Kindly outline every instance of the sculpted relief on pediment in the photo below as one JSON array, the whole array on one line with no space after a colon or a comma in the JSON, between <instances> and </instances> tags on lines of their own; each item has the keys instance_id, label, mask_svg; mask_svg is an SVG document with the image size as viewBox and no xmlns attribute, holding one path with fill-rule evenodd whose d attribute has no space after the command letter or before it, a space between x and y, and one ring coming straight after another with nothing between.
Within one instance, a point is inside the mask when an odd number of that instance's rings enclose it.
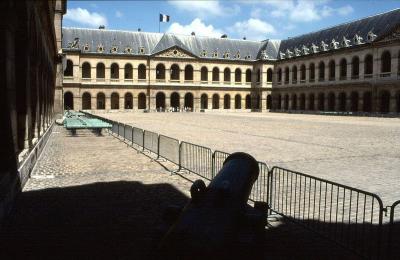
<instances>
[{"instance_id":1,"label":"sculpted relief on pediment","mask_svg":"<svg viewBox=\"0 0 400 260\"><path fill-rule=\"evenodd\" d=\"M171 48L157 55L157 57L165 57L182 58L196 58L194 57L186 52L185 52L179 48L173 47L175 48Z\"/></svg>"}]
</instances>

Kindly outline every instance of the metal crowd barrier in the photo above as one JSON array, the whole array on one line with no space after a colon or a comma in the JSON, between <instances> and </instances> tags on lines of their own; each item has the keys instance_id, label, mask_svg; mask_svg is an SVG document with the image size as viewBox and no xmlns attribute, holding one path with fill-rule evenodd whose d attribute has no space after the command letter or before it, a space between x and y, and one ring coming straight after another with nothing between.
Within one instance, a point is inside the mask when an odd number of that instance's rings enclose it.
<instances>
[{"instance_id":1,"label":"metal crowd barrier","mask_svg":"<svg viewBox=\"0 0 400 260\"><path fill-rule=\"evenodd\" d=\"M193 144L186 142L181 142L180 147L180 167L198 175L208 180L212 180L215 175L213 173L213 154L210 148L205 147Z\"/></svg>"},{"instance_id":2,"label":"metal crowd barrier","mask_svg":"<svg viewBox=\"0 0 400 260\"><path fill-rule=\"evenodd\" d=\"M250 197L249 202L263 201L268 203L270 212L274 212L319 234L326 237L364 257L374 259L389 255L393 256L394 250L399 250L397 246L400 232L400 201L395 202L391 207L389 224L383 228L383 213L387 211L383 206L382 200L375 194L365 191L298 172L278 167L269 168L267 164L259 162L259 176L253 187ZM179 166L179 170L183 169L198 175L208 180L212 180L222 167L225 160L230 154L220 151L213 151L206 147L186 142L181 142L176 139L138 128L122 124L106 119L106 121L112 124L112 133L123 137L145 150L156 154L158 158L163 158ZM399 255L400 251L394 254Z\"/></svg>"},{"instance_id":3,"label":"metal crowd barrier","mask_svg":"<svg viewBox=\"0 0 400 260\"><path fill-rule=\"evenodd\" d=\"M378 258L379 254L381 238L382 222L384 208L381 200L377 195L347 186L293 171L277 167L273 167L269 175L269 190L268 203L272 211L323 235L348 248L363 256Z\"/></svg>"}]
</instances>

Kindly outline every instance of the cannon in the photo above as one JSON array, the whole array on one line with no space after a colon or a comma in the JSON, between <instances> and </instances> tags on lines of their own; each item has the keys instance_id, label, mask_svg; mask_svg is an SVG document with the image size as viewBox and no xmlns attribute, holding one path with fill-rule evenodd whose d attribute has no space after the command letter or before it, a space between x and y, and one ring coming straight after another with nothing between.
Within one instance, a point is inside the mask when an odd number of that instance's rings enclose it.
<instances>
[{"instance_id":1,"label":"cannon","mask_svg":"<svg viewBox=\"0 0 400 260\"><path fill-rule=\"evenodd\" d=\"M237 258L239 254L245 254L248 258L247 252L254 253L254 245L260 242L264 236L265 227L267 216L267 203L257 202L253 208L247 204L253 185L259 176L259 169L257 161L251 156L245 153L233 153L226 159L221 170L207 186L202 180L196 180L190 188L191 199L187 205L181 210L175 207L170 208L167 212L167 219L172 225L164 236L159 244L157 252L158 258L167 259L217 259Z\"/></svg>"}]
</instances>

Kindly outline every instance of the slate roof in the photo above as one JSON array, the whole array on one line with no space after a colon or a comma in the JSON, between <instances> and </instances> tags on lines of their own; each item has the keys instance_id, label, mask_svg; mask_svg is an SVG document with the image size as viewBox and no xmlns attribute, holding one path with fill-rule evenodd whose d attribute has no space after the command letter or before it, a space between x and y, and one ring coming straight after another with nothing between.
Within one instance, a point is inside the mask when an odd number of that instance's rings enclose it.
<instances>
[{"instance_id":1,"label":"slate roof","mask_svg":"<svg viewBox=\"0 0 400 260\"><path fill-rule=\"evenodd\" d=\"M274 40L256 41L222 38L218 38L155 33L98 29L63 28L62 46L64 50L79 50L85 53L98 53L98 47L103 46L103 53L109 53L131 55L154 55L170 48L176 46L190 53L199 58L241 60L270 60L283 59L306 55L313 53L365 44L380 39L400 25L400 8L391 11L335 26L284 40ZM229 52L229 57L224 56ZM218 55L214 56L215 51ZM236 56L239 52L240 57Z\"/></svg>"}]
</instances>

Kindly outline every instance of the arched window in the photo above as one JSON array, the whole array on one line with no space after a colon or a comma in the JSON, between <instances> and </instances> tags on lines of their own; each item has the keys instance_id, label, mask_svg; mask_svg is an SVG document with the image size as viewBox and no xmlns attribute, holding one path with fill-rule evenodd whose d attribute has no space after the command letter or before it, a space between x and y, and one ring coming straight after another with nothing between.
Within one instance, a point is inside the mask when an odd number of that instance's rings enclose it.
<instances>
[{"instance_id":1,"label":"arched window","mask_svg":"<svg viewBox=\"0 0 400 260\"><path fill-rule=\"evenodd\" d=\"M165 102L166 98L164 93L162 92L158 92L156 95L156 110L160 112L165 110L166 106Z\"/></svg>"},{"instance_id":2,"label":"arched window","mask_svg":"<svg viewBox=\"0 0 400 260\"><path fill-rule=\"evenodd\" d=\"M286 67L285 70L285 84L288 84L289 82L289 75L290 77L289 72L289 67Z\"/></svg>"},{"instance_id":3,"label":"arched window","mask_svg":"<svg viewBox=\"0 0 400 260\"><path fill-rule=\"evenodd\" d=\"M352 92L350 96L351 104L351 110L349 111L356 112L358 111L359 96L358 92Z\"/></svg>"},{"instance_id":4,"label":"arched window","mask_svg":"<svg viewBox=\"0 0 400 260\"><path fill-rule=\"evenodd\" d=\"M102 63L98 63L96 67L96 78L99 79L104 79L105 77L105 65Z\"/></svg>"},{"instance_id":5,"label":"arched window","mask_svg":"<svg viewBox=\"0 0 400 260\"><path fill-rule=\"evenodd\" d=\"M246 95L245 100L245 109L251 109L251 97L248 93L248 95Z\"/></svg>"},{"instance_id":6,"label":"arched window","mask_svg":"<svg viewBox=\"0 0 400 260\"><path fill-rule=\"evenodd\" d=\"M390 93L391 92L385 90L381 91L379 97L380 95L380 112L383 113L388 113L390 110Z\"/></svg>"},{"instance_id":7,"label":"arched window","mask_svg":"<svg viewBox=\"0 0 400 260\"><path fill-rule=\"evenodd\" d=\"M335 80L335 69L336 67L334 59L333 61L332 59L329 63L329 80Z\"/></svg>"},{"instance_id":8,"label":"arched window","mask_svg":"<svg viewBox=\"0 0 400 260\"><path fill-rule=\"evenodd\" d=\"M90 93L86 92L84 94L83 92L82 99L82 109L85 110L90 110L91 108L91 97Z\"/></svg>"},{"instance_id":9,"label":"arched window","mask_svg":"<svg viewBox=\"0 0 400 260\"><path fill-rule=\"evenodd\" d=\"M300 81L305 82L306 76L306 68L304 64L302 64L300 68Z\"/></svg>"},{"instance_id":10,"label":"arched window","mask_svg":"<svg viewBox=\"0 0 400 260\"><path fill-rule=\"evenodd\" d=\"M242 80L242 73L240 69L238 67L235 71L235 81L236 83L240 83Z\"/></svg>"},{"instance_id":11,"label":"arched window","mask_svg":"<svg viewBox=\"0 0 400 260\"><path fill-rule=\"evenodd\" d=\"M309 67L309 80L310 82L314 82L315 80L315 64L313 63L311 63Z\"/></svg>"},{"instance_id":12,"label":"arched window","mask_svg":"<svg viewBox=\"0 0 400 260\"><path fill-rule=\"evenodd\" d=\"M359 58L360 57L356 56L354 58L353 56L351 68L352 74L352 79L358 79L359 77Z\"/></svg>"},{"instance_id":13,"label":"arched window","mask_svg":"<svg viewBox=\"0 0 400 260\"><path fill-rule=\"evenodd\" d=\"M128 63L128 64L125 65L124 70L124 78L127 79L133 79L133 69L132 65Z\"/></svg>"},{"instance_id":14,"label":"arched window","mask_svg":"<svg viewBox=\"0 0 400 260\"><path fill-rule=\"evenodd\" d=\"M297 110L297 96L295 93L292 97L292 110Z\"/></svg>"},{"instance_id":15,"label":"arched window","mask_svg":"<svg viewBox=\"0 0 400 260\"><path fill-rule=\"evenodd\" d=\"M146 97L145 93L139 93L138 98L138 109L146 109L147 105L146 107Z\"/></svg>"},{"instance_id":16,"label":"arched window","mask_svg":"<svg viewBox=\"0 0 400 260\"><path fill-rule=\"evenodd\" d=\"M132 94L128 92L128 93L125 94L124 99L124 108L127 109L133 109L133 96Z\"/></svg>"},{"instance_id":17,"label":"arched window","mask_svg":"<svg viewBox=\"0 0 400 260\"><path fill-rule=\"evenodd\" d=\"M318 68L319 72L318 77L319 75L319 81L324 81L325 79L325 65L323 61L322 60L319 64Z\"/></svg>"},{"instance_id":18,"label":"arched window","mask_svg":"<svg viewBox=\"0 0 400 260\"><path fill-rule=\"evenodd\" d=\"M272 102L272 98L271 95L267 95L266 104L266 109L271 109Z\"/></svg>"},{"instance_id":19,"label":"arched window","mask_svg":"<svg viewBox=\"0 0 400 260\"><path fill-rule=\"evenodd\" d=\"M231 98L229 94L225 94L224 97L224 109L229 109L231 108L230 104L231 100Z\"/></svg>"},{"instance_id":20,"label":"arched window","mask_svg":"<svg viewBox=\"0 0 400 260\"><path fill-rule=\"evenodd\" d=\"M97 94L97 104L96 108L99 109L105 109L105 94L101 92Z\"/></svg>"},{"instance_id":21,"label":"arched window","mask_svg":"<svg viewBox=\"0 0 400 260\"><path fill-rule=\"evenodd\" d=\"M247 69L246 72L246 82L248 83L252 81L251 76L252 73L250 69Z\"/></svg>"},{"instance_id":22,"label":"arched window","mask_svg":"<svg viewBox=\"0 0 400 260\"><path fill-rule=\"evenodd\" d=\"M319 93L318 96L318 105L317 109L320 111L324 111L324 107L325 107L324 105L325 97L324 93Z\"/></svg>"},{"instance_id":23,"label":"arched window","mask_svg":"<svg viewBox=\"0 0 400 260\"><path fill-rule=\"evenodd\" d=\"M282 70L280 67L278 70L277 76L278 75L277 77L278 81L278 83L281 83L282 81Z\"/></svg>"},{"instance_id":24,"label":"arched window","mask_svg":"<svg viewBox=\"0 0 400 260\"><path fill-rule=\"evenodd\" d=\"M64 93L64 110L73 110L74 108L74 104L73 95L70 91Z\"/></svg>"},{"instance_id":25,"label":"arched window","mask_svg":"<svg viewBox=\"0 0 400 260\"><path fill-rule=\"evenodd\" d=\"M261 82L261 71L259 68L257 71L257 76L256 81L257 83Z\"/></svg>"},{"instance_id":26,"label":"arched window","mask_svg":"<svg viewBox=\"0 0 400 260\"><path fill-rule=\"evenodd\" d=\"M312 92L309 96L309 100L308 109L309 110L313 111L315 108L315 104L314 106L315 102L315 96Z\"/></svg>"},{"instance_id":27,"label":"arched window","mask_svg":"<svg viewBox=\"0 0 400 260\"><path fill-rule=\"evenodd\" d=\"M178 65L177 64L173 64L170 69L170 76L171 80L179 80L180 78L180 69Z\"/></svg>"},{"instance_id":28,"label":"arched window","mask_svg":"<svg viewBox=\"0 0 400 260\"><path fill-rule=\"evenodd\" d=\"M363 97L363 112L372 112L372 93L368 91L369 92L364 92Z\"/></svg>"},{"instance_id":29,"label":"arched window","mask_svg":"<svg viewBox=\"0 0 400 260\"><path fill-rule=\"evenodd\" d=\"M241 109L241 95L239 94L238 93L235 97L235 109Z\"/></svg>"},{"instance_id":30,"label":"arched window","mask_svg":"<svg viewBox=\"0 0 400 260\"><path fill-rule=\"evenodd\" d=\"M191 65L187 65L185 68L185 80L190 81L194 80L193 79L193 67Z\"/></svg>"},{"instance_id":31,"label":"arched window","mask_svg":"<svg viewBox=\"0 0 400 260\"><path fill-rule=\"evenodd\" d=\"M297 83L297 66L293 66L292 71L292 83L295 84Z\"/></svg>"},{"instance_id":32,"label":"arched window","mask_svg":"<svg viewBox=\"0 0 400 260\"><path fill-rule=\"evenodd\" d=\"M219 96L218 94L214 94L212 98L212 109L219 109Z\"/></svg>"},{"instance_id":33,"label":"arched window","mask_svg":"<svg viewBox=\"0 0 400 260\"><path fill-rule=\"evenodd\" d=\"M282 102L282 96L279 94L277 97L277 109L280 109L278 110L282 109L282 104L283 100Z\"/></svg>"},{"instance_id":34,"label":"arched window","mask_svg":"<svg viewBox=\"0 0 400 260\"><path fill-rule=\"evenodd\" d=\"M327 99L328 97L328 106L327 110L330 111L335 111L335 104L336 106L335 102L336 104L335 100L336 102L335 98L335 94L331 92L330 94L329 92Z\"/></svg>"},{"instance_id":35,"label":"arched window","mask_svg":"<svg viewBox=\"0 0 400 260\"><path fill-rule=\"evenodd\" d=\"M340 62L340 79L343 80L347 79L347 61L346 59L342 59Z\"/></svg>"},{"instance_id":36,"label":"arched window","mask_svg":"<svg viewBox=\"0 0 400 260\"><path fill-rule=\"evenodd\" d=\"M214 66L212 73L212 81L214 82L218 82L219 80L219 68L215 67Z\"/></svg>"},{"instance_id":37,"label":"arched window","mask_svg":"<svg viewBox=\"0 0 400 260\"><path fill-rule=\"evenodd\" d=\"M305 94L303 93L301 94L300 95L300 101L299 108L300 110L304 110L306 109L305 106Z\"/></svg>"},{"instance_id":38,"label":"arched window","mask_svg":"<svg viewBox=\"0 0 400 260\"><path fill-rule=\"evenodd\" d=\"M207 94L202 94L201 97L201 109L208 109L208 98Z\"/></svg>"},{"instance_id":39,"label":"arched window","mask_svg":"<svg viewBox=\"0 0 400 260\"><path fill-rule=\"evenodd\" d=\"M364 64L364 71L365 77L372 77L373 71L373 56L370 54L369 54L365 57Z\"/></svg>"},{"instance_id":40,"label":"arched window","mask_svg":"<svg viewBox=\"0 0 400 260\"><path fill-rule=\"evenodd\" d=\"M273 72L271 68L268 68L267 73L267 82L272 82L272 78Z\"/></svg>"},{"instance_id":41,"label":"arched window","mask_svg":"<svg viewBox=\"0 0 400 260\"><path fill-rule=\"evenodd\" d=\"M284 108L285 110L289 110L289 96L287 93L284 98Z\"/></svg>"},{"instance_id":42,"label":"arched window","mask_svg":"<svg viewBox=\"0 0 400 260\"><path fill-rule=\"evenodd\" d=\"M170 97L170 105L173 109L178 110L180 107L180 96L177 92L173 92Z\"/></svg>"},{"instance_id":43,"label":"arched window","mask_svg":"<svg viewBox=\"0 0 400 260\"><path fill-rule=\"evenodd\" d=\"M189 92L190 93L186 93L184 97L184 107L190 111L193 111L193 103L194 97L193 99L193 94Z\"/></svg>"},{"instance_id":44,"label":"arched window","mask_svg":"<svg viewBox=\"0 0 400 260\"><path fill-rule=\"evenodd\" d=\"M390 73L391 71L391 55L389 51L384 51L381 57L381 73Z\"/></svg>"},{"instance_id":45,"label":"arched window","mask_svg":"<svg viewBox=\"0 0 400 260\"><path fill-rule=\"evenodd\" d=\"M91 78L91 67L89 63L88 62L84 62L82 65L82 78L89 79Z\"/></svg>"},{"instance_id":46,"label":"arched window","mask_svg":"<svg viewBox=\"0 0 400 260\"><path fill-rule=\"evenodd\" d=\"M224 82L230 83L231 79L231 72L229 68L225 68L224 71Z\"/></svg>"},{"instance_id":47,"label":"arched window","mask_svg":"<svg viewBox=\"0 0 400 260\"><path fill-rule=\"evenodd\" d=\"M118 64L114 63L111 66L111 79L118 79L119 77L119 68Z\"/></svg>"},{"instance_id":48,"label":"arched window","mask_svg":"<svg viewBox=\"0 0 400 260\"><path fill-rule=\"evenodd\" d=\"M73 75L73 62L71 60L67 60L66 67L66 69L64 71L64 76L68 76L72 77Z\"/></svg>"},{"instance_id":49,"label":"arched window","mask_svg":"<svg viewBox=\"0 0 400 260\"><path fill-rule=\"evenodd\" d=\"M111 95L111 109L119 109L119 94L115 92L114 91Z\"/></svg>"},{"instance_id":50,"label":"arched window","mask_svg":"<svg viewBox=\"0 0 400 260\"><path fill-rule=\"evenodd\" d=\"M156 67L156 79L163 80L165 80L165 66L162 64L158 64Z\"/></svg>"},{"instance_id":51,"label":"arched window","mask_svg":"<svg viewBox=\"0 0 400 260\"><path fill-rule=\"evenodd\" d=\"M204 82L208 81L208 71L207 66L206 68L205 66L201 68L201 81L205 81Z\"/></svg>"},{"instance_id":52,"label":"arched window","mask_svg":"<svg viewBox=\"0 0 400 260\"><path fill-rule=\"evenodd\" d=\"M339 106L339 111L343 111L342 112L346 111L346 98L347 100L346 94L345 92L341 92L341 94L340 92L338 96Z\"/></svg>"},{"instance_id":53,"label":"arched window","mask_svg":"<svg viewBox=\"0 0 400 260\"><path fill-rule=\"evenodd\" d=\"M140 64L138 67L138 79L146 79L146 66L144 64Z\"/></svg>"}]
</instances>

